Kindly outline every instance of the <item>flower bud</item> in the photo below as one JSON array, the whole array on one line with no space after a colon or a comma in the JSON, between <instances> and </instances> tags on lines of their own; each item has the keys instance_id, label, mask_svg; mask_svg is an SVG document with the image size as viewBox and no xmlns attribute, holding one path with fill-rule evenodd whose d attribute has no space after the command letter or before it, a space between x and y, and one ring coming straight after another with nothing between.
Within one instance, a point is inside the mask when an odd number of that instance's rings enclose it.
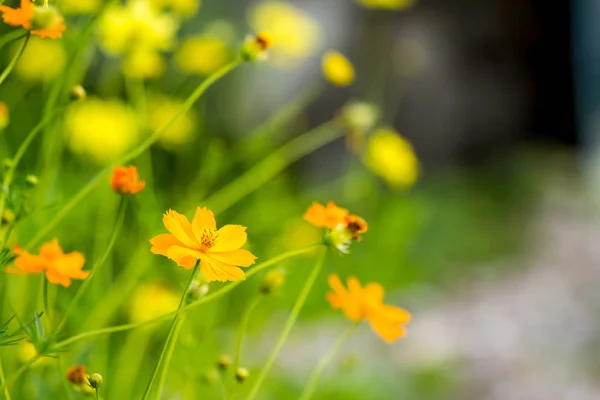
<instances>
[{"instance_id":1,"label":"flower bud","mask_svg":"<svg viewBox=\"0 0 600 400\"><path fill-rule=\"evenodd\" d=\"M322 63L322 72L325 79L336 86L342 86L340 87L351 85L355 79L355 72L353 64L341 53L334 51L329 51L323 56Z\"/></svg>"},{"instance_id":2,"label":"flower bud","mask_svg":"<svg viewBox=\"0 0 600 400\"><path fill-rule=\"evenodd\" d=\"M103 376L97 373L92 373L94 374L90 375L88 379L89 381L90 386L95 389L98 389L102 386L103 382Z\"/></svg>"},{"instance_id":3,"label":"flower bud","mask_svg":"<svg viewBox=\"0 0 600 400\"><path fill-rule=\"evenodd\" d=\"M254 36L248 35L245 39L243 44L241 48L241 52L242 58L246 61L265 60L267 57L267 51L272 45L272 38L267 32L261 32Z\"/></svg>"},{"instance_id":4,"label":"flower bud","mask_svg":"<svg viewBox=\"0 0 600 400\"><path fill-rule=\"evenodd\" d=\"M25 182L28 186L33 187L37 186L39 183L39 179L37 176L30 174L31 175L27 175L25 179Z\"/></svg>"},{"instance_id":5,"label":"flower bud","mask_svg":"<svg viewBox=\"0 0 600 400\"><path fill-rule=\"evenodd\" d=\"M279 268L271 270L267 273L261 285L260 290L262 293L267 295L272 293L275 290L284 284L285 280L285 274L284 270Z\"/></svg>"},{"instance_id":6,"label":"flower bud","mask_svg":"<svg viewBox=\"0 0 600 400\"><path fill-rule=\"evenodd\" d=\"M13 160L9 158L5 158L3 161L3 166L5 170L9 170L10 169L14 166L14 162Z\"/></svg>"},{"instance_id":7,"label":"flower bud","mask_svg":"<svg viewBox=\"0 0 600 400\"><path fill-rule=\"evenodd\" d=\"M1 130L7 127L10 121L9 114L9 110L6 104L2 102L0 102L0 130Z\"/></svg>"},{"instance_id":8,"label":"flower bud","mask_svg":"<svg viewBox=\"0 0 600 400\"><path fill-rule=\"evenodd\" d=\"M209 284L204 281L205 280L200 281L195 279L191 283L189 288L187 301L190 303L197 301L203 297L209 292L210 288Z\"/></svg>"},{"instance_id":9,"label":"flower bud","mask_svg":"<svg viewBox=\"0 0 600 400\"><path fill-rule=\"evenodd\" d=\"M60 23L62 18L59 12L55 7L51 6L45 6L43 7L34 7L32 22L33 27L37 29L48 29Z\"/></svg>"},{"instance_id":10,"label":"flower bud","mask_svg":"<svg viewBox=\"0 0 600 400\"><path fill-rule=\"evenodd\" d=\"M235 374L235 376L236 380L240 383L243 383L249 376L249 372L246 368L240 367L242 368L238 368Z\"/></svg>"},{"instance_id":11,"label":"flower bud","mask_svg":"<svg viewBox=\"0 0 600 400\"><path fill-rule=\"evenodd\" d=\"M364 146L367 133L375 127L379 119L380 111L374 104L363 102L353 102L344 106L339 113L338 119L347 132L347 143L350 149L359 152Z\"/></svg>"},{"instance_id":12,"label":"flower bud","mask_svg":"<svg viewBox=\"0 0 600 400\"><path fill-rule=\"evenodd\" d=\"M220 369L224 371L228 369L228 368L231 364L231 360L228 356L224 355L221 355L217 361L217 365L219 368Z\"/></svg>"},{"instance_id":13,"label":"flower bud","mask_svg":"<svg viewBox=\"0 0 600 400\"><path fill-rule=\"evenodd\" d=\"M85 366L81 365L75 365L67 370L67 377L68 381L75 385L80 385L88 382L87 374Z\"/></svg>"},{"instance_id":14,"label":"flower bud","mask_svg":"<svg viewBox=\"0 0 600 400\"><path fill-rule=\"evenodd\" d=\"M10 210L5 209L1 216L0 217L0 226L6 225L10 225L15 222L16 216L14 212Z\"/></svg>"},{"instance_id":15,"label":"flower bud","mask_svg":"<svg viewBox=\"0 0 600 400\"><path fill-rule=\"evenodd\" d=\"M326 242L343 254L349 254L349 248L352 242L353 236L351 232L347 228L345 224L339 224L336 228L331 230L326 234L325 238Z\"/></svg>"},{"instance_id":16,"label":"flower bud","mask_svg":"<svg viewBox=\"0 0 600 400\"><path fill-rule=\"evenodd\" d=\"M70 93L70 99L76 101L78 101L85 100L87 96L87 91L80 85L76 85L71 88Z\"/></svg>"}]
</instances>

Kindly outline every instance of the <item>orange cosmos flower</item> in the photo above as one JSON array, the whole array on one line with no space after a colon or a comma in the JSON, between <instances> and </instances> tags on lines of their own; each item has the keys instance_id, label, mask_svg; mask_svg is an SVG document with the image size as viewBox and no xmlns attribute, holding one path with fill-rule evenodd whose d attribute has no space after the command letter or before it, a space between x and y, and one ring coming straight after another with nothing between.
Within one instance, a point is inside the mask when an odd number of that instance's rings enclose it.
<instances>
[{"instance_id":1,"label":"orange cosmos flower","mask_svg":"<svg viewBox=\"0 0 600 400\"><path fill-rule=\"evenodd\" d=\"M253 264L256 257L250 252L241 248L247 240L246 227L239 225L226 225L217 230L213 212L207 209L198 207L191 224L185 216L170 209L164 216L163 221L165 228L171 233L158 235L150 240L152 253L167 257L186 269L194 267L195 263L200 259L200 268L202 273L207 281L237 281L243 279L246 274L238 267L247 267Z\"/></svg>"},{"instance_id":2,"label":"orange cosmos flower","mask_svg":"<svg viewBox=\"0 0 600 400\"><path fill-rule=\"evenodd\" d=\"M135 194L141 191L145 186L145 181L139 180L139 176L137 168L133 166L126 167L122 166L118 166L114 168L111 180L111 186L114 191L119 194Z\"/></svg>"},{"instance_id":3,"label":"orange cosmos flower","mask_svg":"<svg viewBox=\"0 0 600 400\"><path fill-rule=\"evenodd\" d=\"M20 26L26 29L29 29L31 34L44 38L56 39L62 37L62 32L66 31L66 26L63 22L63 18L53 7L42 7L36 6L29 0L21 0L20 7L14 9L8 6L0 5L0 12L2 12L2 18L5 23L12 26ZM39 23L34 23L35 19Z\"/></svg>"},{"instance_id":4,"label":"orange cosmos flower","mask_svg":"<svg viewBox=\"0 0 600 400\"><path fill-rule=\"evenodd\" d=\"M369 283L363 288L358 280L354 277L347 278L348 290L343 286L338 275L329 275L328 282L334 292L327 294L327 299L333 308L337 309L341 308L346 316L351 320L357 323L364 320L368 320L372 328L382 339L389 343L391 343L404 336L406 332L403 326L411 321L411 314L402 308L383 304L383 299L384 291L381 285L377 283Z\"/></svg>"},{"instance_id":5,"label":"orange cosmos flower","mask_svg":"<svg viewBox=\"0 0 600 400\"><path fill-rule=\"evenodd\" d=\"M57 238L41 246L39 255L33 255L25 251L21 251L14 262L16 268L6 268L4 272L15 274L27 274L44 273L49 282L56 284L60 284L65 287L69 287L71 283L71 279L76 279L81 280L86 279L90 272L82 270L85 260L83 255L78 252L64 253L58 243Z\"/></svg>"},{"instance_id":6,"label":"orange cosmos flower","mask_svg":"<svg viewBox=\"0 0 600 400\"><path fill-rule=\"evenodd\" d=\"M304 215L305 220L318 227L322 227L332 229L336 229L340 224L344 224L344 220L349 214L348 210L338 207L332 200L325 206L315 202L308 209Z\"/></svg>"}]
</instances>

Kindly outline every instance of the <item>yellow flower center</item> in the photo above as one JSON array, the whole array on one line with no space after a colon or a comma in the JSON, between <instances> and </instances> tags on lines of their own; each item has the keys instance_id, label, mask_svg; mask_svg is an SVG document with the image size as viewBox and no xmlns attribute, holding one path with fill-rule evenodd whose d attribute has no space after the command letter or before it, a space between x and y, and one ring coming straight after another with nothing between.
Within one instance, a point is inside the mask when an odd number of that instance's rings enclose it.
<instances>
[{"instance_id":1,"label":"yellow flower center","mask_svg":"<svg viewBox=\"0 0 600 400\"><path fill-rule=\"evenodd\" d=\"M200 240L201 248L205 251L210 249L215 243L218 238L218 234L217 231L209 228L205 228L203 232Z\"/></svg>"}]
</instances>

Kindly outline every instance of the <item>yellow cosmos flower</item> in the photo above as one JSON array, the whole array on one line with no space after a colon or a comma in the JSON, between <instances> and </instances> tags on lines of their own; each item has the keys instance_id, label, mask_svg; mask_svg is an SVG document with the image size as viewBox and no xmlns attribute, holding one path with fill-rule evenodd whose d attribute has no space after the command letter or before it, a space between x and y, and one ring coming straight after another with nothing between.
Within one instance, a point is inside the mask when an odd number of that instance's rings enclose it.
<instances>
[{"instance_id":1,"label":"yellow cosmos flower","mask_svg":"<svg viewBox=\"0 0 600 400\"><path fill-rule=\"evenodd\" d=\"M161 13L147 0L134 0L129 2L125 6L115 5L108 6L99 21L100 44L104 51L111 54L120 54L139 49L162 51L171 49L174 45L176 34L179 24L173 16L165 13Z\"/></svg>"},{"instance_id":2,"label":"yellow cosmos flower","mask_svg":"<svg viewBox=\"0 0 600 400\"><path fill-rule=\"evenodd\" d=\"M358 0L358 3L365 7L370 8L376 9L393 10L397 11L402 10L409 8L415 4L415 0Z\"/></svg>"},{"instance_id":3,"label":"yellow cosmos flower","mask_svg":"<svg viewBox=\"0 0 600 400\"><path fill-rule=\"evenodd\" d=\"M387 342L391 343L404 336L406 332L403 326L409 323L411 319L411 314L407 311L398 307L383 304L384 289L379 283L369 283L363 288L356 277L349 277L347 280L348 289L345 288L337 275L330 275L328 281L333 291L327 295L327 299L334 309L342 309L345 315L353 322L359 322L365 320L369 322L373 330L383 339Z\"/></svg>"},{"instance_id":4,"label":"yellow cosmos flower","mask_svg":"<svg viewBox=\"0 0 600 400\"><path fill-rule=\"evenodd\" d=\"M231 59L231 54L225 42L216 36L210 35L197 35L186 38L175 53L175 60L180 69L187 74L205 76L209 75L216 71L226 64Z\"/></svg>"},{"instance_id":5,"label":"yellow cosmos flower","mask_svg":"<svg viewBox=\"0 0 600 400\"><path fill-rule=\"evenodd\" d=\"M338 86L347 86L353 83L355 78L355 71L352 64L345 56L338 52L334 51L329 51L323 56L322 65L323 76L332 84Z\"/></svg>"},{"instance_id":6,"label":"yellow cosmos flower","mask_svg":"<svg viewBox=\"0 0 600 400\"><path fill-rule=\"evenodd\" d=\"M196 115L191 111L187 111L174 122L170 124L167 130L163 133L159 139L159 143L164 147L170 150L177 150L187 143L191 142L194 136L194 130L196 126ZM148 124L152 131L156 131L161 128L180 112L183 106L183 102L177 99L170 98L159 94L149 96L147 107L148 111Z\"/></svg>"},{"instance_id":7,"label":"yellow cosmos flower","mask_svg":"<svg viewBox=\"0 0 600 400\"><path fill-rule=\"evenodd\" d=\"M15 73L22 78L31 81L47 81L56 77L62 70L66 61L66 52L61 42L59 41L44 40L37 37L31 37L20 59L15 68Z\"/></svg>"},{"instance_id":8,"label":"yellow cosmos flower","mask_svg":"<svg viewBox=\"0 0 600 400\"><path fill-rule=\"evenodd\" d=\"M411 144L393 130L388 128L382 128L377 131L369 138L364 158L367 165L372 171L386 182L390 187L395 189L408 187L413 185L417 181L419 174L419 163Z\"/></svg>"},{"instance_id":9,"label":"yellow cosmos flower","mask_svg":"<svg viewBox=\"0 0 600 400\"><path fill-rule=\"evenodd\" d=\"M250 13L250 24L254 32L267 32L271 35L273 42L273 47L270 52L270 58L276 66L285 67L292 67L311 56L318 50L321 39L321 28L313 18L307 13L287 2L271 1L265 1L258 4Z\"/></svg>"},{"instance_id":10,"label":"yellow cosmos flower","mask_svg":"<svg viewBox=\"0 0 600 400\"><path fill-rule=\"evenodd\" d=\"M247 267L253 264L256 257L247 250L241 248L247 241L246 228L240 225L226 225L217 230L216 223L213 212L205 208L198 207L191 224L185 216L170 210L163 216L164 227L171 233L158 235L150 240L152 253L167 257L186 269L194 267L195 263L200 259L200 269L206 281L236 281L244 279L245 273L238 267Z\"/></svg>"},{"instance_id":11,"label":"yellow cosmos flower","mask_svg":"<svg viewBox=\"0 0 600 400\"><path fill-rule=\"evenodd\" d=\"M124 75L135 78L156 78L161 76L164 74L166 67L163 57L156 51L149 49L138 48L131 51L125 56L121 69Z\"/></svg>"},{"instance_id":12,"label":"yellow cosmos flower","mask_svg":"<svg viewBox=\"0 0 600 400\"><path fill-rule=\"evenodd\" d=\"M129 316L131 321L135 323L140 322L147 321L176 310L180 300L178 295L163 285L158 283L148 283L140 286L134 291L129 308Z\"/></svg>"},{"instance_id":13,"label":"yellow cosmos flower","mask_svg":"<svg viewBox=\"0 0 600 400\"><path fill-rule=\"evenodd\" d=\"M123 154L137 142L138 136L138 126L135 113L119 100L104 100L96 98L89 98L85 101L73 103L65 113L65 132L67 139L67 143L71 150L82 157L100 165L107 165Z\"/></svg>"}]
</instances>

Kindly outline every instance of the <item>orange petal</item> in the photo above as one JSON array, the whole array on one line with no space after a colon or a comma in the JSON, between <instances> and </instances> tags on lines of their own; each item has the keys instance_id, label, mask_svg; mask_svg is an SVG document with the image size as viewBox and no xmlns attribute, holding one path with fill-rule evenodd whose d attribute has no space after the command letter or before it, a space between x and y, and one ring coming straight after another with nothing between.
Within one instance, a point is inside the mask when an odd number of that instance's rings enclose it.
<instances>
[{"instance_id":1,"label":"orange petal","mask_svg":"<svg viewBox=\"0 0 600 400\"><path fill-rule=\"evenodd\" d=\"M335 293L341 296L347 295L347 292L345 288L342 284L340 279L339 276L338 276L334 274L330 274L328 278L328 283Z\"/></svg>"},{"instance_id":2,"label":"orange petal","mask_svg":"<svg viewBox=\"0 0 600 400\"><path fill-rule=\"evenodd\" d=\"M356 277L348 277L347 280L348 287L350 295L358 299L363 297L363 293L362 286Z\"/></svg>"},{"instance_id":3,"label":"orange petal","mask_svg":"<svg viewBox=\"0 0 600 400\"><path fill-rule=\"evenodd\" d=\"M367 300L372 304L380 304L383 302L384 290L380 284L376 283L368 283L365 287L363 292Z\"/></svg>"},{"instance_id":4,"label":"orange petal","mask_svg":"<svg viewBox=\"0 0 600 400\"><path fill-rule=\"evenodd\" d=\"M177 265L187 269L193 268L197 260L203 258L207 258L200 252L195 250L180 246L171 246L167 251L166 256L177 263Z\"/></svg>"},{"instance_id":5,"label":"orange petal","mask_svg":"<svg viewBox=\"0 0 600 400\"><path fill-rule=\"evenodd\" d=\"M339 296L333 293L327 293L326 295L326 299L331 305L334 309L338 309L342 307L342 302Z\"/></svg>"},{"instance_id":6,"label":"orange petal","mask_svg":"<svg viewBox=\"0 0 600 400\"><path fill-rule=\"evenodd\" d=\"M403 325L409 323L411 319L411 314L407 311L399 307L387 305L383 305L375 310L375 319L385 321L387 321L391 324L399 325Z\"/></svg>"},{"instance_id":7,"label":"orange petal","mask_svg":"<svg viewBox=\"0 0 600 400\"><path fill-rule=\"evenodd\" d=\"M67 254L66 254L59 259L55 263L56 268L62 272L68 274L81 272L82 269L85 262L85 259L82 253L78 252L72 252Z\"/></svg>"},{"instance_id":8,"label":"orange petal","mask_svg":"<svg viewBox=\"0 0 600 400\"><path fill-rule=\"evenodd\" d=\"M238 281L245 278L244 271L235 266L222 263L209 258L205 258L201 260L200 268L203 275L208 282L215 281L219 281L223 282L228 281Z\"/></svg>"},{"instance_id":9,"label":"orange petal","mask_svg":"<svg viewBox=\"0 0 600 400\"><path fill-rule=\"evenodd\" d=\"M71 285L71 281L68 276L65 275L56 270L52 269L47 269L46 272L46 277L48 281L54 284L60 284L65 287L69 287Z\"/></svg>"},{"instance_id":10,"label":"orange petal","mask_svg":"<svg viewBox=\"0 0 600 400\"><path fill-rule=\"evenodd\" d=\"M222 263L245 267L249 267L250 265L254 264L256 257L250 251L243 249L234 250L225 252L214 252L212 251L209 253L210 257Z\"/></svg>"},{"instance_id":11,"label":"orange petal","mask_svg":"<svg viewBox=\"0 0 600 400\"><path fill-rule=\"evenodd\" d=\"M216 223L214 213L205 207L201 208L197 207L192 223L192 229L194 234L198 241L199 241L202 236L205 229L216 230Z\"/></svg>"},{"instance_id":12,"label":"orange petal","mask_svg":"<svg viewBox=\"0 0 600 400\"><path fill-rule=\"evenodd\" d=\"M40 247L40 256L48 260L52 260L60 257L64 254L62 250L58 243L58 241L55 237L53 240L45 244Z\"/></svg>"},{"instance_id":13,"label":"orange petal","mask_svg":"<svg viewBox=\"0 0 600 400\"><path fill-rule=\"evenodd\" d=\"M193 234L191 225L185 216L169 209L163 218L163 222L167 230L178 240L185 245L189 247L195 248L199 247Z\"/></svg>"},{"instance_id":14,"label":"orange petal","mask_svg":"<svg viewBox=\"0 0 600 400\"><path fill-rule=\"evenodd\" d=\"M43 271L47 264L47 260L42 257L33 255L24 251L23 253L16 258L14 262L18 269L25 273L38 273Z\"/></svg>"},{"instance_id":15,"label":"orange petal","mask_svg":"<svg viewBox=\"0 0 600 400\"><path fill-rule=\"evenodd\" d=\"M171 234L160 234L149 240L152 246L151 251L152 253L167 256L168 249L172 246L182 246L184 245Z\"/></svg>"},{"instance_id":16,"label":"orange petal","mask_svg":"<svg viewBox=\"0 0 600 400\"><path fill-rule=\"evenodd\" d=\"M389 343L391 343L404 336L406 332L404 328L398 325L391 324L384 320L375 319L370 321L370 324L373 330L384 340Z\"/></svg>"},{"instance_id":17,"label":"orange petal","mask_svg":"<svg viewBox=\"0 0 600 400\"><path fill-rule=\"evenodd\" d=\"M246 227L239 225L224 225L218 232L218 236L217 240L215 244L210 250L216 252L221 252L239 249L245 244L247 240Z\"/></svg>"}]
</instances>

